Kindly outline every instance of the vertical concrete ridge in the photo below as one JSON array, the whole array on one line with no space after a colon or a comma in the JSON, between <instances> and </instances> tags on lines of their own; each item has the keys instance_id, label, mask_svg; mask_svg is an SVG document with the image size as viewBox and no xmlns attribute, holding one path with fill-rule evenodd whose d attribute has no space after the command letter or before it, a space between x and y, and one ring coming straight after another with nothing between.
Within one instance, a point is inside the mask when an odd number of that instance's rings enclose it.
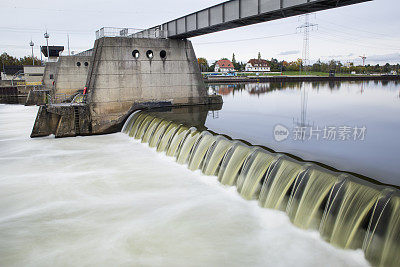
<instances>
[{"instance_id":1,"label":"vertical concrete ridge","mask_svg":"<svg viewBox=\"0 0 400 267\"><path fill-rule=\"evenodd\" d=\"M97 75L93 75L98 72L98 67L100 62L99 55L101 56L101 53L104 41L104 37L95 41L93 52L91 59L91 64L90 64L86 82L85 86L87 87L88 101L89 102L90 102L94 87L96 76Z\"/></svg>"}]
</instances>

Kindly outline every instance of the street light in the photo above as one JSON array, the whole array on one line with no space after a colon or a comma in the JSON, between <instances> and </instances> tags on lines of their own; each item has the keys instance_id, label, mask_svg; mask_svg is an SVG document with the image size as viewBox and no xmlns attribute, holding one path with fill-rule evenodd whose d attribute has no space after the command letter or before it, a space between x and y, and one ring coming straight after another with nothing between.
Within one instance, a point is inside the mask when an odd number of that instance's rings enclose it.
<instances>
[{"instance_id":1,"label":"street light","mask_svg":"<svg viewBox=\"0 0 400 267\"><path fill-rule=\"evenodd\" d=\"M32 51L32 55L33 65L35 65L34 56L34 44L32 40L31 40L29 44L31 47Z\"/></svg>"},{"instance_id":2,"label":"street light","mask_svg":"<svg viewBox=\"0 0 400 267\"><path fill-rule=\"evenodd\" d=\"M47 32L47 29L44 35L45 40L46 39L47 48L47 52L48 62L49 60L50 55L49 52L49 47L48 43L49 35Z\"/></svg>"}]
</instances>

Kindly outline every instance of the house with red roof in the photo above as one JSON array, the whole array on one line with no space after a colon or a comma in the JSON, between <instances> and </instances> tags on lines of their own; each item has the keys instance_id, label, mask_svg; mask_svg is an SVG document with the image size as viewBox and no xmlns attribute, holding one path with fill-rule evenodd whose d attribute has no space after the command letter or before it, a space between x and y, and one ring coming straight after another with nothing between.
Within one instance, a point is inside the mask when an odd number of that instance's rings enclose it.
<instances>
[{"instance_id":1,"label":"house with red roof","mask_svg":"<svg viewBox=\"0 0 400 267\"><path fill-rule=\"evenodd\" d=\"M214 71L217 72L234 72L235 70L233 64L230 60L224 59L216 62Z\"/></svg>"}]
</instances>

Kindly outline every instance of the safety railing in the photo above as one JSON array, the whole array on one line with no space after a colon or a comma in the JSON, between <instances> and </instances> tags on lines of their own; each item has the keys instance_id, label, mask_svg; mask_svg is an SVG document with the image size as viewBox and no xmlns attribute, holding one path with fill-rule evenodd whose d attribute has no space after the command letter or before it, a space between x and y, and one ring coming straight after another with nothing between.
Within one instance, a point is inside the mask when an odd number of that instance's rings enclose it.
<instances>
[{"instance_id":1,"label":"safety railing","mask_svg":"<svg viewBox=\"0 0 400 267\"><path fill-rule=\"evenodd\" d=\"M74 94L70 94L58 93L60 94L56 94L53 96L51 97L50 95L49 102L51 104L58 104L67 102L71 102L72 98L76 95Z\"/></svg>"},{"instance_id":2,"label":"safety railing","mask_svg":"<svg viewBox=\"0 0 400 267\"><path fill-rule=\"evenodd\" d=\"M80 93L70 94L65 94L61 93L53 95L49 93L47 94L46 95L46 99L45 103L48 104L52 104L73 103L77 104L79 103L81 104L86 102L87 94Z\"/></svg>"},{"instance_id":3,"label":"safety railing","mask_svg":"<svg viewBox=\"0 0 400 267\"><path fill-rule=\"evenodd\" d=\"M129 28L104 27L99 30L96 31L96 39L99 39L105 37L117 37L138 38L152 38L156 39L163 38L163 39L167 38L167 31L161 30L161 29L157 27L145 30L141 29Z\"/></svg>"}]
</instances>

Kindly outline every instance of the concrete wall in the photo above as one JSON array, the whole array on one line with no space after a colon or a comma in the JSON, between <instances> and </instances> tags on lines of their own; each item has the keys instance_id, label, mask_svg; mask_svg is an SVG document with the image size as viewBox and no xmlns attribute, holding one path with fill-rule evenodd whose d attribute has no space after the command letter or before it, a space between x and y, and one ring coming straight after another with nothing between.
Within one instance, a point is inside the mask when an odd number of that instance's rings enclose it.
<instances>
[{"instance_id":1,"label":"concrete wall","mask_svg":"<svg viewBox=\"0 0 400 267\"><path fill-rule=\"evenodd\" d=\"M55 79L56 74L58 65L58 62L47 62L45 66L43 78L43 86L45 89L52 90L53 88L53 82Z\"/></svg>"},{"instance_id":2,"label":"concrete wall","mask_svg":"<svg viewBox=\"0 0 400 267\"><path fill-rule=\"evenodd\" d=\"M120 121L122 117L126 115L134 104L149 102L169 102L175 105L191 105L208 103L207 91L203 82L194 51L190 41L184 40L156 39L141 39L117 37L118 38L103 38L96 40L93 55L94 62L89 71L87 84L89 91L89 100L93 129L94 133L101 132ZM146 54L150 49L153 53L153 58L149 59ZM136 58L132 55L135 50L139 51L140 56ZM161 51L165 51L165 58L161 58Z\"/></svg>"},{"instance_id":3,"label":"concrete wall","mask_svg":"<svg viewBox=\"0 0 400 267\"><path fill-rule=\"evenodd\" d=\"M86 83L89 67L91 63L91 56L60 56L58 62L57 71L55 77L55 84L54 93L57 95L62 94L71 95L75 94L79 90L83 90L86 85Z\"/></svg>"}]
</instances>

